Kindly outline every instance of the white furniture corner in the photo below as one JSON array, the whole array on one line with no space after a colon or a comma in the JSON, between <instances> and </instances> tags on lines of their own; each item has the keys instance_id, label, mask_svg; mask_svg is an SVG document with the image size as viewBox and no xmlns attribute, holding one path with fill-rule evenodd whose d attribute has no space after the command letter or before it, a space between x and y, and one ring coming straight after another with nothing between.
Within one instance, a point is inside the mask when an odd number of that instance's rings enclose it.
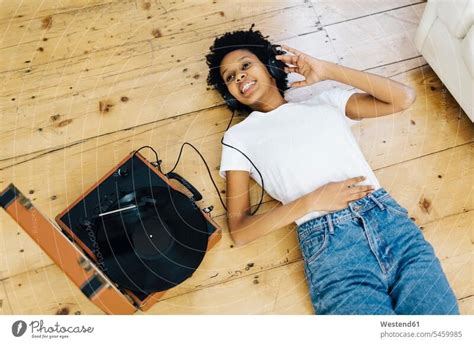
<instances>
[{"instance_id":1,"label":"white furniture corner","mask_svg":"<svg viewBox=\"0 0 474 344\"><path fill-rule=\"evenodd\" d=\"M415 37L415 43L416 47L473 123L474 121L473 97L474 83L474 0L428 0Z\"/></svg>"}]
</instances>

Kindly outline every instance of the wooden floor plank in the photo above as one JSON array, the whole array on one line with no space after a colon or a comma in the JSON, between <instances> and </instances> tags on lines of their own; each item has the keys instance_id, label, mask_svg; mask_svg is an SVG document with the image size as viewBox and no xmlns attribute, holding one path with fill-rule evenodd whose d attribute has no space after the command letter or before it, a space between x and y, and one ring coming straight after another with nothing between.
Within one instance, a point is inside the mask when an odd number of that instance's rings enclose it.
<instances>
[{"instance_id":1,"label":"wooden floor plank","mask_svg":"<svg viewBox=\"0 0 474 344\"><path fill-rule=\"evenodd\" d=\"M0 315L9 315L13 314L13 312L10 306L7 293L3 281L0 281Z\"/></svg>"},{"instance_id":2,"label":"wooden floor plank","mask_svg":"<svg viewBox=\"0 0 474 344\"><path fill-rule=\"evenodd\" d=\"M464 315L474 315L474 295L467 297L459 301L460 313Z\"/></svg>"},{"instance_id":3,"label":"wooden floor plank","mask_svg":"<svg viewBox=\"0 0 474 344\"><path fill-rule=\"evenodd\" d=\"M301 261L259 273L255 273L229 282L220 284L194 292L161 301L150 309L146 314L313 314L308 288L304 279L303 265Z\"/></svg>"},{"instance_id":4,"label":"wooden floor plank","mask_svg":"<svg viewBox=\"0 0 474 344\"><path fill-rule=\"evenodd\" d=\"M474 209L474 200L472 196L472 177L474 170L473 159L474 143L464 145L426 156L421 159L412 160L377 171L376 175L381 184L399 203L403 205L418 222L423 223L461 212Z\"/></svg>"},{"instance_id":5,"label":"wooden floor plank","mask_svg":"<svg viewBox=\"0 0 474 344\"><path fill-rule=\"evenodd\" d=\"M466 210L462 213L451 216L442 217L441 219L422 225L425 238L433 245L436 255L441 261L452 257L459 256L473 252L474 244L474 212Z\"/></svg>"},{"instance_id":6,"label":"wooden floor plank","mask_svg":"<svg viewBox=\"0 0 474 344\"><path fill-rule=\"evenodd\" d=\"M474 285L472 282L472 278L474 275L474 253L471 249L471 252L450 258L441 261L442 267L453 290L458 299L461 299L474 294Z\"/></svg>"},{"instance_id":7,"label":"wooden floor plank","mask_svg":"<svg viewBox=\"0 0 474 344\"><path fill-rule=\"evenodd\" d=\"M40 314L44 315L53 314L104 314L101 310L88 300L78 287L74 285L62 271L55 265L51 265L45 268L30 271L7 280L3 281L10 303L12 314Z\"/></svg>"},{"instance_id":8,"label":"wooden floor plank","mask_svg":"<svg viewBox=\"0 0 474 344\"><path fill-rule=\"evenodd\" d=\"M322 0L310 0L319 19L320 19L321 25L328 26L345 21L350 21L362 17L369 16L371 17L375 14L381 12L387 12L397 8L410 6L418 3L425 2L424 0L396 0L384 1L362 0L353 1L341 0Z\"/></svg>"},{"instance_id":9,"label":"wooden floor plank","mask_svg":"<svg viewBox=\"0 0 474 344\"><path fill-rule=\"evenodd\" d=\"M9 1L7 0L1 2L0 17L0 25L7 23L11 26L19 25L33 18L42 18L47 16L65 12L72 12L85 9L85 8L104 4L111 2L113 0L40 0L42 1L33 0ZM1 33L5 26L0 26L0 31Z\"/></svg>"},{"instance_id":10,"label":"wooden floor plank","mask_svg":"<svg viewBox=\"0 0 474 344\"><path fill-rule=\"evenodd\" d=\"M333 46L336 52L341 59L341 63L352 68L363 70L374 66L378 66L393 61L398 61L420 55L414 43L414 37L426 3L419 4L365 17L351 21L338 23L338 24L325 27L328 36L327 38Z\"/></svg>"}]
</instances>

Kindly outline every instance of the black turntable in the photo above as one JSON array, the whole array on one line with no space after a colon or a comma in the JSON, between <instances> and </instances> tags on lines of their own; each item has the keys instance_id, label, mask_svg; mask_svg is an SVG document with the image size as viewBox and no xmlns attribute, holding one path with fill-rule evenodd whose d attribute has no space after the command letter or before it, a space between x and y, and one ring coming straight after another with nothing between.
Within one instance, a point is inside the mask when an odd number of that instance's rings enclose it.
<instances>
[{"instance_id":1,"label":"black turntable","mask_svg":"<svg viewBox=\"0 0 474 344\"><path fill-rule=\"evenodd\" d=\"M202 198L201 194L188 182L176 173L162 174L138 152L125 159L67 209L55 218L65 233L84 250L100 269L120 288L131 292L140 300L144 300L151 294L168 290L190 277L200 264L206 252L220 237L220 231L208 215L209 209L202 210L194 203ZM192 196L188 196L171 185L170 179L176 179L190 191Z\"/></svg>"}]
</instances>

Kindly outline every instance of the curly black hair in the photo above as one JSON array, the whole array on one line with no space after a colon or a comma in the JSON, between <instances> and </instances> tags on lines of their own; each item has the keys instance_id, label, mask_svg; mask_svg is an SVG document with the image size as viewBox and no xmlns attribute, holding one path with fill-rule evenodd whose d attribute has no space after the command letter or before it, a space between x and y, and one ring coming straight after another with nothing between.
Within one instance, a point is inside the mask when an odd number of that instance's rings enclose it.
<instances>
[{"instance_id":1,"label":"curly black hair","mask_svg":"<svg viewBox=\"0 0 474 344\"><path fill-rule=\"evenodd\" d=\"M266 38L270 36L264 37L260 31L253 31L254 23L247 32L242 30L225 33L223 36L216 38L213 44L210 48L210 52L206 57L206 62L209 68L209 73L207 79L207 84L215 89L223 96L228 91L225 83L220 74L220 64L223 58L229 53L238 49L244 49L249 51L258 57L261 62L266 66L266 62L271 57L266 47L270 43ZM285 73L285 77L276 79L277 88L282 96L284 96L284 92L289 88L287 83L287 73ZM239 102L238 109L247 115L253 111L250 107Z\"/></svg>"}]
</instances>

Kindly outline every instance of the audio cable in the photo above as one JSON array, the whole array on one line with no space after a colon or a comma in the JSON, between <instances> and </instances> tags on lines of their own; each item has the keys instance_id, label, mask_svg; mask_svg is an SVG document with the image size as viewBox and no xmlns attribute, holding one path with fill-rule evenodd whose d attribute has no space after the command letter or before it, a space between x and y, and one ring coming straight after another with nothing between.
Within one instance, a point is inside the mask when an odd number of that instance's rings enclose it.
<instances>
[{"instance_id":1,"label":"audio cable","mask_svg":"<svg viewBox=\"0 0 474 344\"><path fill-rule=\"evenodd\" d=\"M218 188L215 183L212 177L211 172L206 161L198 149L188 142L184 142L181 147L177 160L173 167L168 173L173 172L176 168L180 160L183 149L186 144L192 147L199 155L203 161L205 165L209 175L218 195L223 208L227 211L227 209L223 201ZM262 188L261 197L259 203L257 207L250 215L254 215L258 210L263 201L264 189L264 183L262 175L258 169L248 156L237 148L227 144L223 142L223 136L220 142L224 145L234 149L238 151L246 157L257 171L259 175L262 182ZM159 160L158 154L154 148L150 146L146 145L136 150L133 155L134 156L141 150L145 148L151 149L154 153L156 158L156 162L151 164L157 167L162 174L167 175L161 171L161 164L162 160ZM235 110L232 112L232 116L226 129L224 130L226 131L228 130L233 119L234 118Z\"/></svg>"}]
</instances>

